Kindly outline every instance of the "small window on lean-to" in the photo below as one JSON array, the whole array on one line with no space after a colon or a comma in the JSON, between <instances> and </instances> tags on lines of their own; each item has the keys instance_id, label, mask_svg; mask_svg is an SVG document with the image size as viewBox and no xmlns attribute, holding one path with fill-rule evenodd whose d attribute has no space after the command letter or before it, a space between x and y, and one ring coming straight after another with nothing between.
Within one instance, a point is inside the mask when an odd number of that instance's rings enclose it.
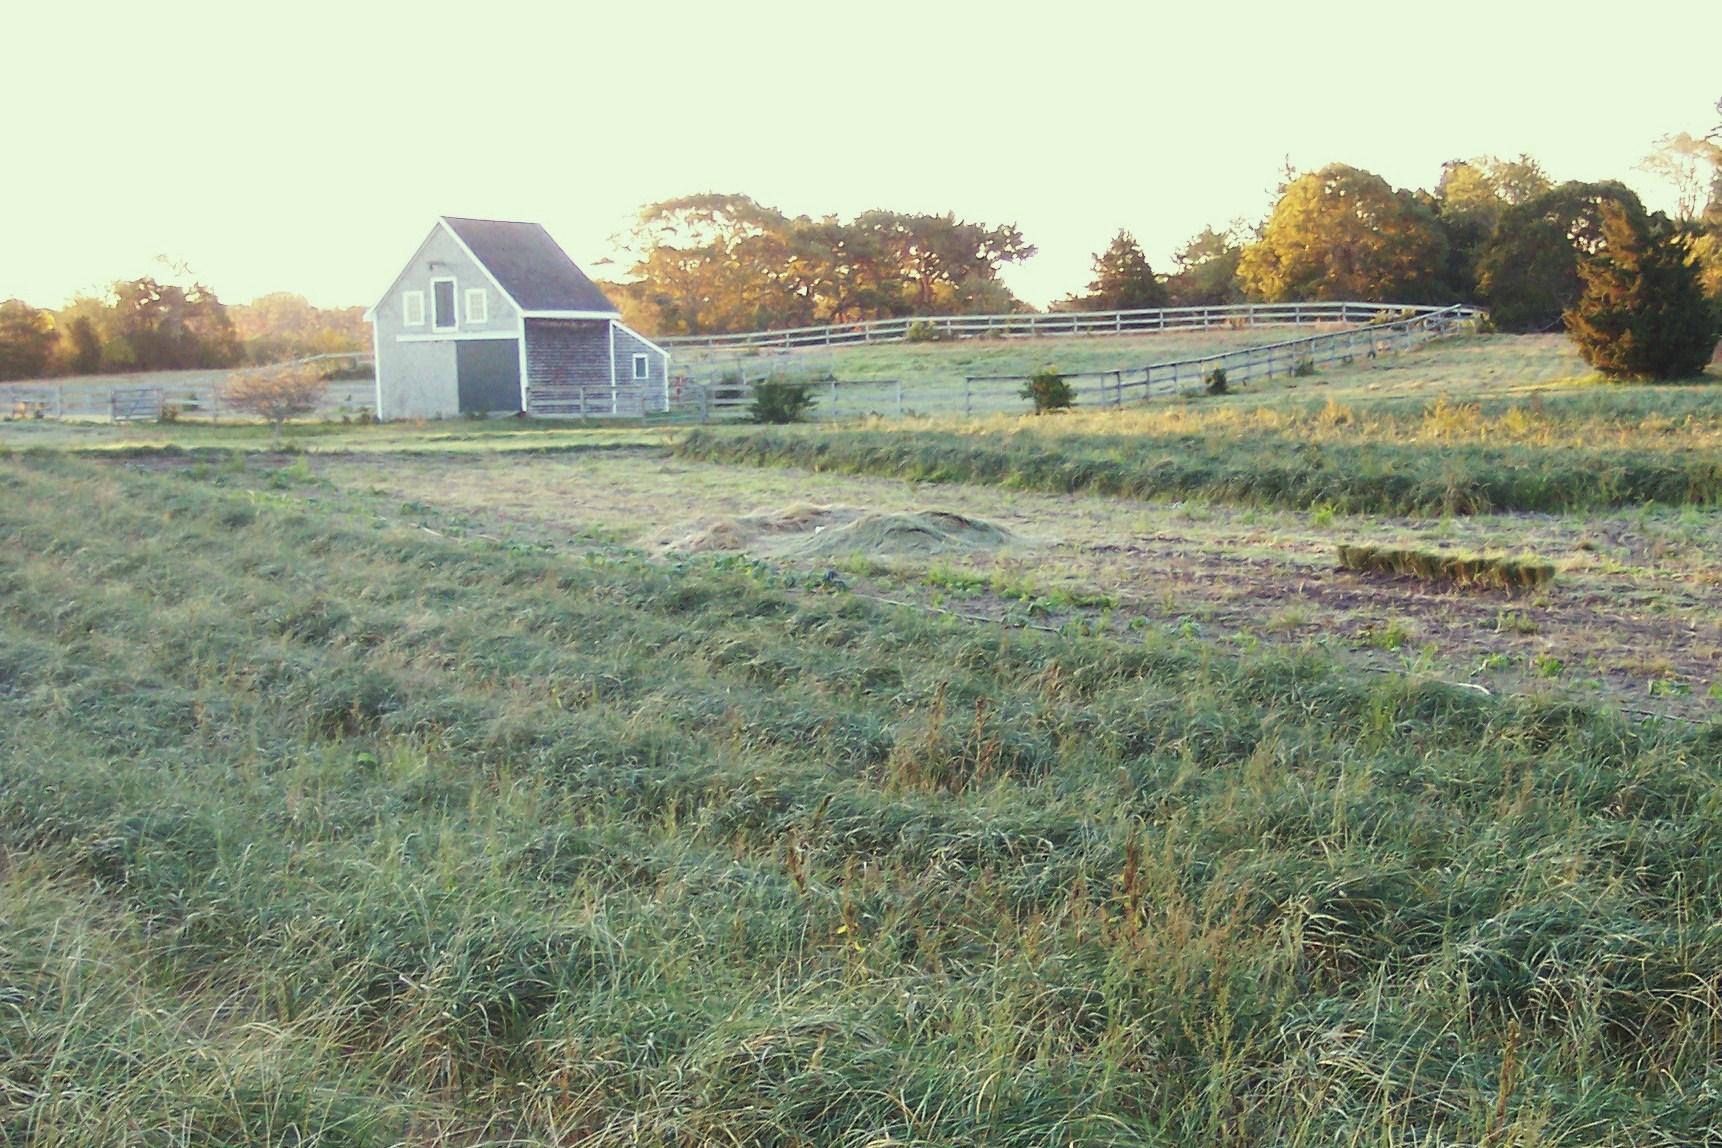
<instances>
[{"instance_id":1,"label":"small window on lean-to","mask_svg":"<svg viewBox=\"0 0 1722 1148\"><path fill-rule=\"evenodd\" d=\"M404 326L423 326L425 321L425 299L423 291L409 291L402 294L402 321Z\"/></svg>"},{"instance_id":2,"label":"small window on lean-to","mask_svg":"<svg viewBox=\"0 0 1722 1148\"><path fill-rule=\"evenodd\" d=\"M633 379L637 381L646 380L650 378L648 356L642 353L635 353L632 358L633 372Z\"/></svg>"},{"instance_id":3,"label":"small window on lean-to","mask_svg":"<svg viewBox=\"0 0 1722 1148\"><path fill-rule=\"evenodd\" d=\"M432 330L452 330L458 325L455 311L456 287L453 279L442 279L432 281Z\"/></svg>"}]
</instances>

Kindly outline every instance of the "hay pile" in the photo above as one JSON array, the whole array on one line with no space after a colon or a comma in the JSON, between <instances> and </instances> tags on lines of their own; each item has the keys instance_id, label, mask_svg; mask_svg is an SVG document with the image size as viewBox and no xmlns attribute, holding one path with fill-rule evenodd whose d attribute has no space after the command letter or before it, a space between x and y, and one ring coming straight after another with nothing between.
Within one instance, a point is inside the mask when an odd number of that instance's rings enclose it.
<instances>
[{"instance_id":1,"label":"hay pile","mask_svg":"<svg viewBox=\"0 0 1722 1148\"><path fill-rule=\"evenodd\" d=\"M821 530L787 551L797 556L828 557L858 553L871 555L922 556L993 549L1009 544L1012 536L1005 530L986 521L948 512L924 511L891 513L866 513L847 523Z\"/></svg>"},{"instance_id":2,"label":"hay pile","mask_svg":"<svg viewBox=\"0 0 1722 1148\"><path fill-rule=\"evenodd\" d=\"M944 511L868 512L848 506L797 504L782 509L704 520L691 528L684 526L659 537L657 547L667 552L742 551L788 558L827 558L858 554L893 557L915 557L954 553L970 553L1002 547L1013 541L1009 531L982 520Z\"/></svg>"},{"instance_id":3,"label":"hay pile","mask_svg":"<svg viewBox=\"0 0 1722 1148\"><path fill-rule=\"evenodd\" d=\"M788 535L805 535L855 520L863 513L853 507L799 503L777 510L762 510L739 516L707 519L692 527L684 527L657 541L663 550L687 553L710 551L740 551L757 549L769 540Z\"/></svg>"}]
</instances>

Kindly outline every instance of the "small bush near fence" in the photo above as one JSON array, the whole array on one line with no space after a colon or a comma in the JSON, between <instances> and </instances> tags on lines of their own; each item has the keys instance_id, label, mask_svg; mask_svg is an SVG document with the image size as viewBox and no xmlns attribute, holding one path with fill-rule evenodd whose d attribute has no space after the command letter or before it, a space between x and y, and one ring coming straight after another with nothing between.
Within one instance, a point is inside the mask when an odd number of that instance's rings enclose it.
<instances>
[{"instance_id":1,"label":"small bush near fence","mask_svg":"<svg viewBox=\"0 0 1722 1148\"><path fill-rule=\"evenodd\" d=\"M322 378L329 382L342 381L364 381L375 380L375 371L372 364L361 362L331 368L322 372Z\"/></svg>"},{"instance_id":2,"label":"small bush near fence","mask_svg":"<svg viewBox=\"0 0 1722 1148\"><path fill-rule=\"evenodd\" d=\"M768 380L756 385L749 409L750 419L755 423L781 425L801 421L816 402L810 384Z\"/></svg>"},{"instance_id":3,"label":"small bush near fence","mask_svg":"<svg viewBox=\"0 0 1722 1148\"><path fill-rule=\"evenodd\" d=\"M223 402L231 409L255 416L269 422L277 434L288 419L314 412L326 393L326 382L320 371L303 366L290 366L267 371L236 375L222 385L220 394Z\"/></svg>"},{"instance_id":4,"label":"small bush near fence","mask_svg":"<svg viewBox=\"0 0 1722 1148\"><path fill-rule=\"evenodd\" d=\"M1075 406L1076 398L1075 391L1066 379L1055 371L1048 369L1033 374L1019 393L1023 397L1032 401L1035 414L1039 415L1055 411L1067 410Z\"/></svg>"},{"instance_id":5,"label":"small bush near fence","mask_svg":"<svg viewBox=\"0 0 1722 1148\"><path fill-rule=\"evenodd\" d=\"M918 320L909 324L905 331L904 337L905 341L913 343L941 341L945 336L943 330L931 321Z\"/></svg>"},{"instance_id":6,"label":"small bush near fence","mask_svg":"<svg viewBox=\"0 0 1722 1148\"><path fill-rule=\"evenodd\" d=\"M1205 377L1205 392L1210 395L1224 395L1229 393L1229 385L1226 369L1220 366Z\"/></svg>"},{"instance_id":7,"label":"small bush near fence","mask_svg":"<svg viewBox=\"0 0 1722 1148\"><path fill-rule=\"evenodd\" d=\"M1521 558L1494 557L1361 545L1342 544L1337 548L1341 568L1363 573L1409 576L1425 581L1451 583L1463 586L1509 590L1529 589L1545 585L1555 577L1554 565Z\"/></svg>"}]
</instances>

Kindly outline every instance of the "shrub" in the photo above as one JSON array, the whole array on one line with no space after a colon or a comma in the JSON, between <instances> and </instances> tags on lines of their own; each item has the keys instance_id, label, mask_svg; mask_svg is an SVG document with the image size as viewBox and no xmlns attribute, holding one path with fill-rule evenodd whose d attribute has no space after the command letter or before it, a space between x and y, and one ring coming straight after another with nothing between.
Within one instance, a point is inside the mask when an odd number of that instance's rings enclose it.
<instances>
[{"instance_id":1,"label":"shrub","mask_svg":"<svg viewBox=\"0 0 1722 1148\"><path fill-rule=\"evenodd\" d=\"M221 399L231 408L263 419L271 424L278 435L287 419L314 412L326 393L327 384L319 372L300 365L232 376L221 388Z\"/></svg>"},{"instance_id":2,"label":"shrub","mask_svg":"<svg viewBox=\"0 0 1722 1148\"><path fill-rule=\"evenodd\" d=\"M1066 379L1048 367L1032 375L1019 393L1024 398L1032 400L1035 415L1072 408L1075 404L1075 392Z\"/></svg>"},{"instance_id":3,"label":"shrub","mask_svg":"<svg viewBox=\"0 0 1722 1148\"><path fill-rule=\"evenodd\" d=\"M1292 372L1293 377L1312 377L1318 372L1313 359L1307 358L1297 362L1294 366Z\"/></svg>"},{"instance_id":4,"label":"shrub","mask_svg":"<svg viewBox=\"0 0 1722 1148\"><path fill-rule=\"evenodd\" d=\"M1604 244L1600 252L1583 260L1578 269L1584 287L1576 304L1562 313L1566 329L1588 364L1605 375L1621 378L1674 379L1702 373L1718 338L1717 315L1701 290L1698 269L1687 260L1688 245L1682 235L1653 233L1658 216L1647 226L1613 202L1601 205L1601 225Z\"/></svg>"},{"instance_id":5,"label":"shrub","mask_svg":"<svg viewBox=\"0 0 1722 1148\"><path fill-rule=\"evenodd\" d=\"M917 320L909 324L905 332L905 340L909 342L934 342L944 340L945 332L934 323L928 320Z\"/></svg>"},{"instance_id":6,"label":"shrub","mask_svg":"<svg viewBox=\"0 0 1722 1148\"><path fill-rule=\"evenodd\" d=\"M1205 378L1205 392L1210 395L1224 395L1229 393L1229 386L1227 372L1222 366L1211 371Z\"/></svg>"},{"instance_id":7,"label":"shrub","mask_svg":"<svg viewBox=\"0 0 1722 1148\"><path fill-rule=\"evenodd\" d=\"M751 421L762 424L786 424L801 421L816 401L809 384L765 379L755 387L749 410Z\"/></svg>"}]
</instances>

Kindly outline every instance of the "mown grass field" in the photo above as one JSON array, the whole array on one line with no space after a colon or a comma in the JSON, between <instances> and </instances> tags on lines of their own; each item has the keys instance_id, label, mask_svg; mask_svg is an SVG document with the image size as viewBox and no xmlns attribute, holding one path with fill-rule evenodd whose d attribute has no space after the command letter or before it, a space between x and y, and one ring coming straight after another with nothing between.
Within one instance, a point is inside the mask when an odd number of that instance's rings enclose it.
<instances>
[{"instance_id":1,"label":"mown grass field","mask_svg":"<svg viewBox=\"0 0 1722 1148\"><path fill-rule=\"evenodd\" d=\"M313 457L302 471L263 459L231 480L459 536L580 553L597 540L672 559L679 547L746 556L807 577L835 570L857 591L1021 623L1095 630L1128 639L1145 629L1199 637L1236 650L1272 645L1315 650L1377 670L1430 674L1496 691L1565 690L1654 712L1700 716L1722 699L1722 512L1695 507L1645 508L1567 516L1488 515L1417 520L1202 504L1160 504L963 484L935 484L780 467L734 467L683 459L642 448L560 452L523 465L512 455L347 454ZM1524 593L1469 591L1407 579L1357 576L1336 569L1339 547L1358 543L1501 555L1536 554L1559 570L1554 582ZM944 552L838 541L844 516L925 512L960 514L1009 532L1004 544ZM188 459L161 459L151 465L184 467Z\"/></svg>"},{"instance_id":2,"label":"mown grass field","mask_svg":"<svg viewBox=\"0 0 1722 1148\"><path fill-rule=\"evenodd\" d=\"M1402 676L1351 676L1319 657L1229 656L1190 640L1118 641L983 627L788 585L768 568L718 557L665 565L619 548L566 557L484 540L460 541L241 485L222 472L168 474L35 455L0 462L0 848L0 1129L17 1144L514 1142L620 1144L1693 1143L1717 1136L1722 1033L1722 849L1715 834L1722 736L1714 725L1642 724L1563 702L1495 699Z\"/></svg>"},{"instance_id":3,"label":"mown grass field","mask_svg":"<svg viewBox=\"0 0 1722 1148\"><path fill-rule=\"evenodd\" d=\"M845 380L887 379L903 381L911 390L960 382L965 375L1023 375L1053 364L1066 371L1102 371L1200 356L1308 336L1317 330L1311 326L1263 326L1254 328L1177 331L1151 335L1099 336L956 340L935 342L903 342L755 353L682 347L674 349L674 362L702 374L727 367L753 372L762 365L773 366L782 377L793 379L831 374Z\"/></svg>"},{"instance_id":4,"label":"mown grass field","mask_svg":"<svg viewBox=\"0 0 1722 1148\"><path fill-rule=\"evenodd\" d=\"M1715 709L1722 519L1714 488L1722 421L1717 387L1607 388L1572 373L1556 346L1491 340L1441 343L1400 360L1135 413L777 430L547 427L523 422L290 427L284 452L258 427L0 428L0 1144L197 1145L1681 1145L1722 1142L1722 732ZM973 516L1004 541L975 553L842 554L772 529L810 504ZM1334 571L1336 545L1348 542L1531 555L1556 567L1553 582L1518 595Z\"/></svg>"},{"instance_id":5,"label":"mown grass field","mask_svg":"<svg viewBox=\"0 0 1722 1148\"><path fill-rule=\"evenodd\" d=\"M1146 499L1201 499L1247 505L1394 515L1465 514L1513 511L1559 512L1639 505L1715 505L1722 496L1722 384L1715 379L1657 386L1620 386L1575 371L1576 355L1547 340L1500 336L1444 340L1401 356L1263 384L1244 393L1149 402L1125 411L1082 411L1035 419L1012 417L896 423L875 421L829 434L824 428L765 430L719 428L693 434L679 448L688 456L717 461L792 464L809 468Z\"/></svg>"}]
</instances>

